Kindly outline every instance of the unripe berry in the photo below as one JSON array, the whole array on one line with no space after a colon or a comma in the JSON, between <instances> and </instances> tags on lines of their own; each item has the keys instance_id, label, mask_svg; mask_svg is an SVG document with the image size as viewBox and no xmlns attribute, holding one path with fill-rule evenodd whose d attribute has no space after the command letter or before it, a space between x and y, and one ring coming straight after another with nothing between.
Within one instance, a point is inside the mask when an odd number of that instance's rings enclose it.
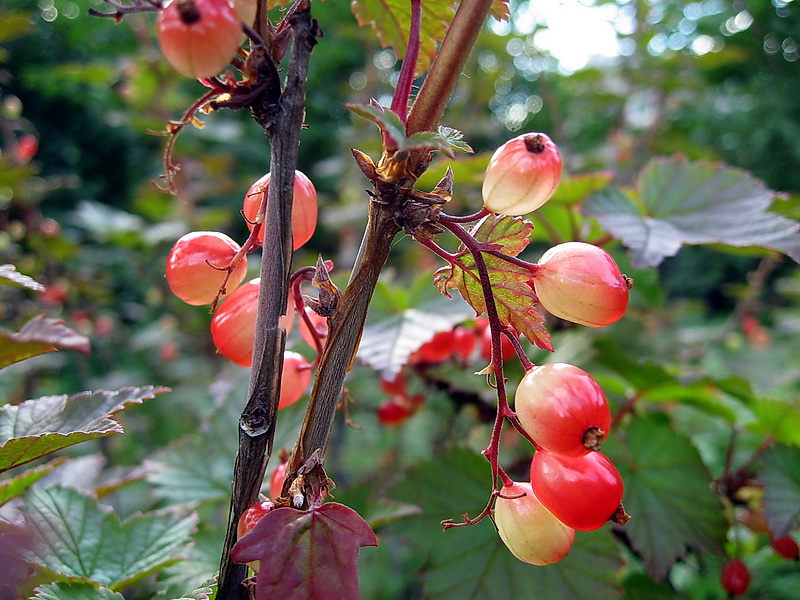
<instances>
[{"instance_id":1,"label":"unripe berry","mask_svg":"<svg viewBox=\"0 0 800 600\"><path fill-rule=\"evenodd\" d=\"M522 215L532 212L544 204L554 193L559 183L562 170L562 161L557 146L544 133L527 133L508 141L495 151L487 168L482 189L484 207L491 212L512 215Z\"/></svg>"},{"instance_id":2,"label":"unripe berry","mask_svg":"<svg viewBox=\"0 0 800 600\"><path fill-rule=\"evenodd\" d=\"M543 506L534 493L530 483L514 483L510 486L504 486L496 501L494 517L501 540L520 561L541 566L551 564L559 561L567 555L574 541L575 531L565 525Z\"/></svg>"},{"instance_id":3,"label":"unripe berry","mask_svg":"<svg viewBox=\"0 0 800 600\"><path fill-rule=\"evenodd\" d=\"M240 539L253 529L261 518L273 509L273 503L268 500L258 503L251 506L243 512L237 525L237 539ZM252 561L247 565L257 574L260 566L260 561Z\"/></svg>"},{"instance_id":4,"label":"unripe berry","mask_svg":"<svg viewBox=\"0 0 800 600\"><path fill-rule=\"evenodd\" d=\"M535 367L526 373L515 392L515 411L522 426L535 442L547 450L566 456L582 456L593 450L597 450L609 431L611 422L611 413L603 391L594 378L580 368L565 363L553 363Z\"/></svg>"},{"instance_id":5,"label":"unripe berry","mask_svg":"<svg viewBox=\"0 0 800 600\"><path fill-rule=\"evenodd\" d=\"M722 586L730 593L736 595L745 593L749 587L751 576L748 568L740 559L730 559L723 567L720 578Z\"/></svg>"},{"instance_id":6,"label":"unripe berry","mask_svg":"<svg viewBox=\"0 0 800 600\"><path fill-rule=\"evenodd\" d=\"M209 231L200 231L186 234L174 244L167 258L165 271L167 282L171 290L178 298L191 305L212 304L226 276L226 269L241 247L226 234ZM233 271L226 285L227 290L234 290L244 279L247 269L247 262L243 259Z\"/></svg>"},{"instance_id":7,"label":"unripe berry","mask_svg":"<svg viewBox=\"0 0 800 600\"><path fill-rule=\"evenodd\" d=\"M629 296L629 280L621 272L613 258L603 248L582 242L568 242L549 248L540 259L533 277L533 287L542 306L553 315L571 322L593 327L603 327L620 319L626 310Z\"/></svg>"},{"instance_id":8,"label":"unripe berry","mask_svg":"<svg viewBox=\"0 0 800 600\"><path fill-rule=\"evenodd\" d=\"M278 409L284 408L293 404L300 399L305 392L309 385L311 380L311 372L310 365L303 356L298 353L290 351L285 351L284 356Z\"/></svg>"},{"instance_id":9,"label":"unripe berry","mask_svg":"<svg viewBox=\"0 0 800 600\"><path fill-rule=\"evenodd\" d=\"M224 69L234 56L243 39L242 21L231 3L227 0L173 0L160 11L156 21L159 44L166 59L179 73L194 78L205 78L212 77Z\"/></svg>"},{"instance_id":10,"label":"unripe berry","mask_svg":"<svg viewBox=\"0 0 800 600\"><path fill-rule=\"evenodd\" d=\"M316 228L318 212L317 195L314 185L306 175L296 169L293 190L292 221L293 249L297 250L311 238ZM244 198L243 207L243 213L248 227L251 232L258 217L258 211L265 195L268 195L268 190L271 174L267 173L252 185ZM259 242L263 244L264 236L264 226L259 233Z\"/></svg>"},{"instance_id":11,"label":"unripe berry","mask_svg":"<svg viewBox=\"0 0 800 600\"><path fill-rule=\"evenodd\" d=\"M210 328L213 341L219 354L238 365L247 367L252 365L252 356L258 307L258 301L260 280L256 278L244 284L231 293L212 317ZM292 327L294 315L294 304L290 301L287 306L287 314L280 319L279 326L286 328L288 334Z\"/></svg>"}]
</instances>

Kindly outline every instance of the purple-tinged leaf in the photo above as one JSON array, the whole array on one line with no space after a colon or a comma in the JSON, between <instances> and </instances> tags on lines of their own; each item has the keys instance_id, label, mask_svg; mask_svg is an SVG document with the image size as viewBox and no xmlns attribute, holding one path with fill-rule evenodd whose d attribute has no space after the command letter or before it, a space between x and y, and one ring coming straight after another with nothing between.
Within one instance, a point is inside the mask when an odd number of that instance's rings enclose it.
<instances>
[{"instance_id":1,"label":"purple-tinged leaf","mask_svg":"<svg viewBox=\"0 0 800 600\"><path fill-rule=\"evenodd\" d=\"M592 194L584 205L584 214L598 218L600 224L627 246L635 269L658 265L666 256L674 256L683 244L704 244L719 243L735 247L761 247L777 250L800 262L800 223L768 211L770 206L778 197L761 182L743 171L705 162L691 162L681 157L652 160L641 174L637 186L637 191L627 195L615 190L608 190Z\"/></svg>"},{"instance_id":2,"label":"purple-tinged leaf","mask_svg":"<svg viewBox=\"0 0 800 600\"><path fill-rule=\"evenodd\" d=\"M367 523L352 509L337 503L326 503L316 509L305 511L288 508L278 508L265 515L250 532L237 542L231 554L233 561L243 563L260 561L256 587L256 600L314 600L328 598L340 600L357 600L360 596L358 580L358 551L362 546L377 546L376 536Z\"/></svg>"},{"instance_id":3,"label":"purple-tinged leaf","mask_svg":"<svg viewBox=\"0 0 800 600\"><path fill-rule=\"evenodd\" d=\"M0 368L13 364L22 360L60 349L68 349L77 350L86 354L90 353L90 344L88 338L75 332L64 325L63 321L52 319L40 314L26 323L18 333L11 333L0 330Z\"/></svg>"},{"instance_id":4,"label":"purple-tinged leaf","mask_svg":"<svg viewBox=\"0 0 800 600\"><path fill-rule=\"evenodd\" d=\"M0 265L0 285L13 285L30 289L36 291L44 291L46 287L28 276L18 272L15 266L10 264Z\"/></svg>"},{"instance_id":5,"label":"purple-tinged leaf","mask_svg":"<svg viewBox=\"0 0 800 600\"><path fill-rule=\"evenodd\" d=\"M122 427L110 416L131 405L138 404L170 389L153 385L139 388L131 387L112 392L102 391L81 393L74 396L51 396L27 401L15 406L6 405L0 408L0 473L55 451L87 440L123 432Z\"/></svg>"}]
</instances>

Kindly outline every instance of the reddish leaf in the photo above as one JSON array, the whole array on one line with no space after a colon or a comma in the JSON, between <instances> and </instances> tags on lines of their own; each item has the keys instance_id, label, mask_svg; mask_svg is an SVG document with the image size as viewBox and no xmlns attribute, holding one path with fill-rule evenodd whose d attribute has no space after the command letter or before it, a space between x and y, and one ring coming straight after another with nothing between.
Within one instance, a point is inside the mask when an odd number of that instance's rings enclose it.
<instances>
[{"instance_id":1,"label":"reddish leaf","mask_svg":"<svg viewBox=\"0 0 800 600\"><path fill-rule=\"evenodd\" d=\"M550 335L542 323L546 320L536 304L537 298L530 284L531 272L523 266L517 265L492 255L483 253L485 259L500 321L514 331L525 335L532 343L545 350L553 351ZM492 214L479 221L471 233L480 242L497 245L499 251L514 258L526 247L530 240L529 236L533 226L531 222L521 218ZM454 264L440 269L435 273L434 282L442 294L449 296L449 290L456 289L478 314L486 312L486 304L474 259L470 253L457 258ZM466 249L462 246L459 253Z\"/></svg>"},{"instance_id":2,"label":"reddish leaf","mask_svg":"<svg viewBox=\"0 0 800 600\"><path fill-rule=\"evenodd\" d=\"M302 511L291 508L278 508L265 515L250 532L239 540L230 555L235 562L245 563L258 560L261 566L257 576L256 600L269 600L277 598L284 600L320 600L330 598L341 600L357 600L360 596L358 578L358 551L361 546L377 546L376 536L367 523L352 509L337 503L327 503L316 509Z\"/></svg>"},{"instance_id":3,"label":"reddish leaf","mask_svg":"<svg viewBox=\"0 0 800 600\"><path fill-rule=\"evenodd\" d=\"M13 364L22 360L59 349L72 349L88 354L90 350L90 344L88 339L65 326L63 322L40 315L27 322L18 333L10 333L0 330L0 368Z\"/></svg>"}]
</instances>

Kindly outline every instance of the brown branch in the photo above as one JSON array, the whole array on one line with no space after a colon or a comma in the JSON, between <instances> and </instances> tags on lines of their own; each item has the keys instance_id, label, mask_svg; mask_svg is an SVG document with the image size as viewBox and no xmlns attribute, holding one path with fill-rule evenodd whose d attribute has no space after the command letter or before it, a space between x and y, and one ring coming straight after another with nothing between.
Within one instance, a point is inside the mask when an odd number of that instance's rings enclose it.
<instances>
[{"instance_id":1,"label":"brown branch","mask_svg":"<svg viewBox=\"0 0 800 600\"><path fill-rule=\"evenodd\" d=\"M236 528L240 515L257 500L272 447L280 388L282 362L286 333L278 324L281 316L285 314L292 254L291 220L294 174L296 167L300 133L303 124L308 61L318 33L316 23L311 19L309 2L302 2L289 20L292 31L292 52L279 110L272 107L253 106L253 112L275 116L266 125L265 130L271 142L271 176L266 227L262 258L258 314L250 386L247 403L240 419L239 430L239 446L234 469L231 504L226 537L222 553L217 599L232 600L246 597L246 590L240 585L247 572L247 566L231 563L229 556L236 539Z\"/></svg>"}]
</instances>

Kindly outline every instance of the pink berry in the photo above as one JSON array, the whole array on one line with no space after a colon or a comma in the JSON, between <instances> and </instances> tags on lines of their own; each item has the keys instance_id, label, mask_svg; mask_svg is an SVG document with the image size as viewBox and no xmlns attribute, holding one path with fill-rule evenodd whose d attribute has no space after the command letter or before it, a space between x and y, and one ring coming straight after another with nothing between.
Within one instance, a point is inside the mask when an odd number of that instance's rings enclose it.
<instances>
[{"instance_id":1,"label":"pink berry","mask_svg":"<svg viewBox=\"0 0 800 600\"><path fill-rule=\"evenodd\" d=\"M290 351L284 351L283 369L281 380L279 409L283 409L298 401L306 391L311 381L311 372L310 365L303 356L298 353Z\"/></svg>"},{"instance_id":2,"label":"pink berry","mask_svg":"<svg viewBox=\"0 0 800 600\"><path fill-rule=\"evenodd\" d=\"M504 486L496 502L494 516L499 534L503 542L518 559L524 562L541 566L558 562L568 554L575 537L575 531L564 524L545 508L534 493L530 483L514 483L509 486Z\"/></svg>"},{"instance_id":3,"label":"pink berry","mask_svg":"<svg viewBox=\"0 0 800 600\"><path fill-rule=\"evenodd\" d=\"M491 212L512 215L524 215L537 209L551 198L559 183L562 170L562 161L557 146L544 133L527 133L508 141L495 151L487 167L482 192L485 208Z\"/></svg>"},{"instance_id":4,"label":"pink berry","mask_svg":"<svg viewBox=\"0 0 800 600\"><path fill-rule=\"evenodd\" d=\"M549 248L541 258L533 277L533 287L542 306L553 315L568 321L592 327L603 327L619 320L626 310L629 296L629 280L621 272L613 258L603 248L582 242L568 242Z\"/></svg>"},{"instance_id":5,"label":"pink berry","mask_svg":"<svg viewBox=\"0 0 800 600\"><path fill-rule=\"evenodd\" d=\"M220 72L228 65L238 49L243 39L242 20L229 0L173 0L161 10L156 21L159 44L166 59L181 74L194 78L205 78L212 77Z\"/></svg>"}]
</instances>

